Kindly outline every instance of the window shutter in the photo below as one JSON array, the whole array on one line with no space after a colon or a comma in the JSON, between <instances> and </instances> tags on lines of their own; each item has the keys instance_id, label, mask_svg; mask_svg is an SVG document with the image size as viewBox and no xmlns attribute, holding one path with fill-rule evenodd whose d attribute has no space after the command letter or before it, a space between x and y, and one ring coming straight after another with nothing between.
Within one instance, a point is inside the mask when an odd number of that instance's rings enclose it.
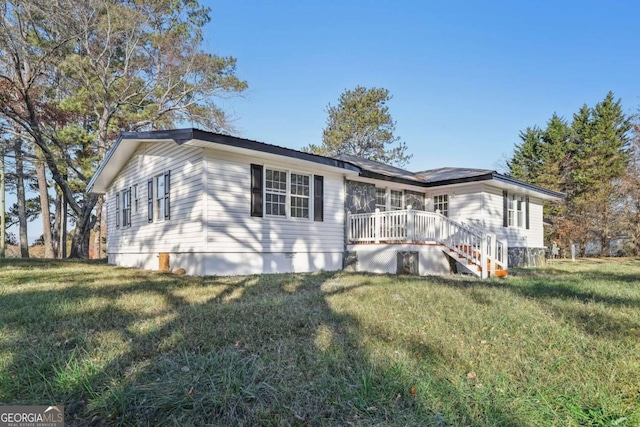
<instances>
[{"instance_id":1,"label":"window shutter","mask_svg":"<svg viewBox=\"0 0 640 427\"><path fill-rule=\"evenodd\" d=\"M314 221L323 221L323 211L324 213L323 205L324 191L323 180L323 176L314 175Z\"/></svg>"},{"instance_id":2,"label":"window shutter","mask_svg":"<svg viewBox=\"0 0 640 427\"><path fill-rule=\"evenodd\" d=\"M526 229L530 229L529 209L529 196L526 196L525 199L525 223Z\"/></svg>"},{"instance_id":3,"label":"window shutter","mask_svg":"<svg viewBox=\"0 0 640 427\"><path fill-rule=\"evenodd\" d=\"M120 196L119 192L116 192L115 197L115 204L116 216L115 214L116 222L116 228L119 228L120 224Z\"/></svg>"},{"instance_id":4,"label":"window shutter","mask_svg":"<svg viewBox=\"0 0 640 427\"><path fill-rule=\"evenodd\" d=\"M153 209L153 178L152 178L148 180L148 189L147 187L148 195L148 222L153 222L153 216L154 218Z\"/></svg>"},{"instance_id":5,"label":"window shutter","mask_svg":"<svg viewBox=\"0 0 640 427\"><path fill-rule=\"evenodd\" d=\"M251 216L256 217L263 217L263 165L251 164Z\"/></svg>"},{"instance_id":6,"label":"window shutter","mask_svg":"<svg viewBox=\"0 0 640 427\"><path fill-rule=\"evenodd\" d=\"M508 193L507 191L503 191L503 225L504 227L508 227Z\"/></svg>"},{"instance_id":7,"label":"window shutter","mask_svg":"<svg viewBox=\"0 0 640 427\"><path fill-rule=\"evenodd\" d=\"M170 171L166 171L164 175L164 192L165 192L164 196L165 212L165 219L170 219Z\"/></svg>"}]
</instances>

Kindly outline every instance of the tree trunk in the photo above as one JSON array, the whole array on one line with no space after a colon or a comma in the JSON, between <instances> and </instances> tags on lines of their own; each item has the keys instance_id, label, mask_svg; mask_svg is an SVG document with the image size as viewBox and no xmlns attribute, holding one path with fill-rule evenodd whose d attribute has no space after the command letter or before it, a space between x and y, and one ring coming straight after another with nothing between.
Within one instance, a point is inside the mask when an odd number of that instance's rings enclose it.
<instances>
[{"instance_id":1,"label":"tree trunk","mask_svg":"<svg viewBox=\"0 0 640 427\"><path fill-rule=\"evenodd\" d=\"M36 162L36 174L38 185L41 207L41 213L43 225L44 255L45 258L54 258L52 239L51 225L50 210L48 190L46 179L45 163L42 159L42 154L40 149L36 146L35 150L37 159Z\"/></svg>"},{"instance_id":2,"label":"tree trunk","mask_svg":"<svg viewBox=\"0 0 640 427\"><path fill-rule=\"evenodd\" d=\"M101 247L102 238L106 231L102 221L103 214L104 196L100 195L97 199L96 205L95 224L93 228L93 239L92 246L93 258L97 259L102 258ZM98 121L97 144L96 151L98 160L102 161L107 151L108 137L107 131L111 117L112 112L107 108L103 108L100 113L100 117Z\"/></svg>"},{"instance_id":3,"label":"tree trunk","mask_svg":"<svg viewBox=\"0 0 640 427\"><path fill-rule=\"evenodd\" d=\"M93 231L92 254L92 258L97 259L102 258L102 254L101 250L102 246L103 228L103 220L102 222L104 199L104 195L98 196L95 211L96 209L95 218L96 216L95 225Z\"/></svg>"},{"instance_id":4,"label":"tree trunk","mask_svg":"<svg viewBox=\"0 0 640 427\"><path fill-rule=\"evenodd\" d=\"M72 241L70 254L69 255L70 258L87 258L89 253L90 235L91 230L97 220L92 213L93 208L96 204L97 200L97 195L93 194L85 194L83 201L81 214L76 216L76 226Z\"/></svg>"},{"instance_id":5,"label":"tree trunk","mask_svg":"<svg viewBox=\"0 0 640 427\"><path fill-rule=\"evenodd\" d=\"M54 221L53 225L52 238L54 258L61 258L60 237L61 218L62 204L62 196L59 191L56 191L55 209L54 216Z\"/></svg>"},{"instance_id":6,"label":"tree trunk","mask_svg":"<svg viewBox=\"0 0 640 427\"><path fill-rule=\"evenodd\" d=\"M19 239L21 258L29 258L27 225L26 198L24 184L24 171L22 147L22 140L19 138L15 138L14 141L15 163L16 179L16 186L19 228Z\"/></svg>"}]
</instances>

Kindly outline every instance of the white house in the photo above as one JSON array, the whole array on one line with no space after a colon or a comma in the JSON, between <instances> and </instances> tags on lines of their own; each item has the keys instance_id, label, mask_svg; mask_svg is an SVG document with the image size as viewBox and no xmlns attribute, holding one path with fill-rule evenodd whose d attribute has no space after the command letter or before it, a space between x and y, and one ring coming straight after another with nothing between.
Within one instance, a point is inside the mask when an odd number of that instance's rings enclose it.
<instances>
[{"instance_id":1,"label":"white house","mask_svg":"<svg viewBox=\"0 0 640 427\"><path fill-rule=\"evenodd\" d=\"M507 265L535 265L544 261L542 206L544 201L560 201L563 195L486 170L445 168L414 173L379 163L345 155L329 158L260 142L192 129L123 133L110 150L89 185L88 191L106 195L108 261L113 264L157 270L160 258L168 258L171 268L181 267L192 275L229 275L341 269L346 266L355 270L396 273L434 274L465 270L484 277L506 271Z\"/></svg>"}]
</instances>

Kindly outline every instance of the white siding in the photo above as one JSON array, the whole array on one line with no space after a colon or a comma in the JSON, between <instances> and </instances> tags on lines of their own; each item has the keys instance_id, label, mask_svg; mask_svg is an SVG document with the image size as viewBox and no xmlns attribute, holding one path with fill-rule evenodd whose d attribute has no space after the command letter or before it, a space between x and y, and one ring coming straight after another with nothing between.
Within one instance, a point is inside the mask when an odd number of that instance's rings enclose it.
<instances>
[{"instance_id":1,"label":"white siding","mask_svg":"<svg viewBox=\"0 0 640 427\"><path fill-rule=\"evenodd\" d=\"M290 258L301 257L300 253L335 254L342 254L344 247L344 179L341 173L313 170L314 165L292 159L282 159L277 162L269 161L255 157L243 156L221 151L205 150L205 159L207 183L206 188L207 199L205 203L207 210L207 252L215 252L261 254L272 253L286 253ZM275 217L250 217L251 194L250 189L250 167L252 163L262 165L266 168L285 170L306 174L322 175L324 179L324 221L314 221L310 219ZM272 270L265 265L266 272Z\"/></svg>"},{"instance_id":2,"label":"white siding","mask_svg":"<svg viewBox=\"0 0 640 427\"><path fill-rule=\"evenodd\" d=\"M447 194L449 202L448 210L448 216L453 220L466 223L473 223L477 224L480 219L480 214L482 207L482 184L473 184L462 186L445 186L434 189L430 189L427 201L427 211L433 211L434 207L434 196Z\"/></svg>"},{"instance_id":3,"label":"white siding","mask_svg":"<svg viewBox=\"0 0 640 427\"><path fill-rule=\"evenodd\" d=\"M202 172L202 148L179 146L172 142L142 143L110 186L107 193L107 224L108 230L107 253L131 254L136 253L151 254L155 257L159 252L196 252L204 250L203 237ZM147 181L167 171L171 172L170 201L170 219L148 223ZM120 227L116 228L116 208L115 193L120 192L120 210L122 210L122 191L132 187L132 202L131 227L123 227L120 212ZM138 184L138 213L135 212L133 189L134 184ZM154 210L158 209L154 201Z\"/></svg>"},{"instance_id":4,"label":"white siding","mask_svg":"<svg viewBox=\"0 0 640 427\"><path fill-rule=\"evenodd\" d=\"M503 193L501 189L489 186L485 186L484 191L484 203L483 226L495 233L501 238L507 238L509 247L522 247L539 248L544 247L543 224L543 200L534 197L530 197L529 202L529 216L530 228L508 227L503 227Z\"/></svg>"}]
</instances>

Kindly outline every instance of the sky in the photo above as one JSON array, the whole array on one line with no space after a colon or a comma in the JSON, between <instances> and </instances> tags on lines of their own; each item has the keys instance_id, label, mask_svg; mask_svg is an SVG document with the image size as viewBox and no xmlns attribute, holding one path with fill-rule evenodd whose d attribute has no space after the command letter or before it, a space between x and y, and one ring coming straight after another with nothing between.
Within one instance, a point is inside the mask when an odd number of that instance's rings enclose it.
<instances>
[{"instance_id":1,"label":"sky","mask_svg":"<svg viewBox=\"0 0 640 427\"><path fill-rule=\"evenodd\" d=\"M326 107L336 104L342 91L358 86L387 88L393 98L387 105L396 125L396 132L413 156L406 169L417 170L450 166L504 170L504 159L512 154L520 130L533 125L543 126L555 111L569 120L582 104L595 105L611 90L622 101L626 112L635 113L640 105L640 2L634 1L380 1L257 1L223 0L203 3L212 8L212 20L205 32L205 48L217 54L237 57L237 75L248 82L250 88L242 98L221 101L221 105L233 115L239 136L297 149L312 143L320 144L327 117Z\"/></svg>"},{"instance_id":2,"label":"sky","mask_svg":"<svg viewBox=\"0 0 640 427\"><path fill-rule=\"evenodd\" d=\"M393 97L387 106L396 124L396 134L405 142L412 157L406 168L414 171L447 166L504 170L505 159L511 155L520 130L535 125L543 127L554 111L569 120L582 104L593 106L612 90L628 114L637 112L640 105L640 1L629 1L374 1L201 0L211 9L211 21L205 29L204 49L210 53L237 57L237 75L248 82L249 88L242 96L219 100L219 105L233 117L238 136L296 149L321 142L328 104L335 105L342 91L360 86L387 88ZM30 242L42 233L40 220L29 224ZM16 199L9 195L8 204Z\"/></svg>"}]
</instances>

